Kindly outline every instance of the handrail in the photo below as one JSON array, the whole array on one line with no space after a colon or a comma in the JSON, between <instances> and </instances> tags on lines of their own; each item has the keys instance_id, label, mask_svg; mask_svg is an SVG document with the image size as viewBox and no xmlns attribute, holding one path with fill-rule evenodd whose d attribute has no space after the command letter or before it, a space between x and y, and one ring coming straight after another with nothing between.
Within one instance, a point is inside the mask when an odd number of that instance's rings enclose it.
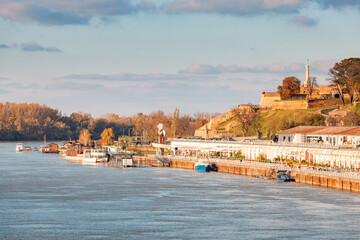
<instances>
[{"instance_id":1,"label":"handrail","mask_svg":"<svg viewBox=\"0 0 360 240\"><path fill-rule=\"evenodd\" d=\"M351 145L346 144L339 146L334 146L329 144L313 143L299 143L279 142L275 142L268 140L237 140L233 141L225 140L211 140L189 139L175 139L171 141L174 142L189 142L210 143L219 143L232 144L253 145L262 145L275 146L304 147L311 148L334 149L341 149L341 147L350 147L354 145Z\"/></svg>"}]
</instances>

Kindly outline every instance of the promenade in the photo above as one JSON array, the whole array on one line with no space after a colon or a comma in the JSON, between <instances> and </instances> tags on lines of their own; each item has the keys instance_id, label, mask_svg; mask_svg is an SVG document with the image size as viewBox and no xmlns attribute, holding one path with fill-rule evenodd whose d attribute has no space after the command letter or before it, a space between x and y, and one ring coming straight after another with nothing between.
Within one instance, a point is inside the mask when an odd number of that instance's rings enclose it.
<instances>
[{"instance_id":1,"label":"promenade","mask_svg":"<svg viewBox=\"0 0 360 240\"><path fill-rule=\"evenodd\" d=\"M333 171L323 171L311 169L310 167L306 168L302 167L290 167L283 164L273 163L268 163L257 161L235 160L215 158L205 158L212 163L223 164L253 167L258 168L262 168L278 170L287 170L293 172L306 173L327 176L332 177L336 177L352 179L360 180L360 173L357 171L341 171L337 170ZM202 158L193 157L175 156L170 155L166 155L165 158L175 160L173 159L180 160L197 161ZM151 157L158 157L160 156L154 155L148 155Z\"/></svg>"}]
</instances>

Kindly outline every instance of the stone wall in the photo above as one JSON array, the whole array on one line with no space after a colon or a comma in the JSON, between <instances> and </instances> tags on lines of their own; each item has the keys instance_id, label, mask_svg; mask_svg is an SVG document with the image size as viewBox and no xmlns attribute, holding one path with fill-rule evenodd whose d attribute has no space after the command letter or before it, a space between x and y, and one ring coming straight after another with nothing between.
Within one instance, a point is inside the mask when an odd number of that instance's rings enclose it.
<instances>
[{"instance_id":1,"label":"stone wall","mask_svg":"<svg viewBox=\"0 0 360 240\"><path fill-rule=\"evenodd\" d=\"M335 189L337 190L348 191L356 193L360 193L360 181L355 179L351 179L336 177L329 176L318 174L312 174L293 171L289 173L294 179L296 183L298 183L315 186ZM276 169L272 169L267 167L256 167L230 164L216 163L218 168L218 172L222 173L239 175L251 177L262 178L276 180ZM195 163L194 161L180 160L176 160L172 159L172 167L186 169L190 170L194 170Z\"/></svg>"},{"instance_id":2,"label":"stone wall","mask_svg":"<svg viewBox=\"0 0 360 240\"><path fill-rule=\"evenodd\" d=\"M273 103L272 109L285 109L283 110L292 109L306 109L308 108L308 104L307 100L287 100L285 101L278 101Z\"/></svg>"},{"instance_id":3,"label":"stone wall","mask_svg":"<svg viewBox=\"0 0 360 240\"><path fill-rule=\"evenodd\" d=\"M343 104L342 100L340 99L330 99L328 100L313 100L309 101L309 104L308 108L315 108L331 106L342 106ZM346 103L347 104L351 103L347 100Z\"/></svg>"},{"instance_id":4,"label":"stone wall","mask_svg":"<svg viewBox=\"0 0 360 240\"><path fill-rule=\"evenodd\" d=\"M260 105L261 108L272 108L273 105L275 101L280 101L281 99L280 95L277 93L267 93L263 92L261 96Z\"/></svg>"}]
</instances>

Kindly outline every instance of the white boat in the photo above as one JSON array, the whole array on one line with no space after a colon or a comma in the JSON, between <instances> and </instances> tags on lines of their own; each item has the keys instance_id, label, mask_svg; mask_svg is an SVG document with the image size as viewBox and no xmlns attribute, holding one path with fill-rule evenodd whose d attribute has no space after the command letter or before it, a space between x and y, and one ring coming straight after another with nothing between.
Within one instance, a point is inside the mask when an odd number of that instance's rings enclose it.
<instances>
[{"instance_id":1,"label":"white boat","mask_svg":"<svg viewBox=\"0 0 360 240\"><path fill-rule=\"evenodd\" d=\"M99 162L107 162L108 160L106 153L107 152L101 149L88 149L84 151L84 155L82 159L83 162L94 162L92 163Z\"/></svg>"},{"instance_id":2,"label":"white boat","mask_svg":"<svg viewBox=\"0 0 360 240\"><path fill-rule=\"evenodd\" d=\"M16 152L19 152L24 150L23 145L22 143L17 143L16 148Z\"/></svg>"},{"instance_id":3,"label":"white boat","mask_svg":"<svg viewBox=\"0 0 360 240\"><path fill-rule=\"evenodd\" d=\"M70 156L66 155L63 157L67 160L72 161L82 161L83 158L83 154L78 154L75 156Z\"/></svg>"}]
</instances>

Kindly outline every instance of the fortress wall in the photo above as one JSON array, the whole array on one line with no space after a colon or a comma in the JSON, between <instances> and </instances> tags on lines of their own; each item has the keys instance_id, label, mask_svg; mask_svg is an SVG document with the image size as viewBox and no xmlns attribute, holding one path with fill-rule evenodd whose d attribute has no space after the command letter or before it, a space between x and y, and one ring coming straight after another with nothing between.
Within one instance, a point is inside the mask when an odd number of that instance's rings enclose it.
<instances>
[{"instance_id":1,"label":"fortress wall","mask_svg":"<svg viewBox=\"0 0 360 240\"><path fill-rule=\"evenodd\" d=\"M306 100L297 100L293 101L289 100L290 101L280 101L274 102L273 106L272 104L272 109L285 109L283 110L292 109L306 109L308 108L308 104Z\"/></svg>"},{"instance_id":2,"label":"fortress wall","mask_svg":"<svg viewBox=\"0 0 360 240\"><path fill-rule=\"evenodd\" d=\"M342 100L340 99L333 99L331 100L313 100L309 102L309 107L307 108L317 108L321 107L334 106L338 105L339 106L343 105ZM347 105L349 102L349 101L345 101Z\"/></svg>"},{"instance_id":3,"label":"fortress wall","mask_svg":"<svg viewBox=\"0 0 360 240\"><path fill-rule=\"evenodd\" d=\"M271 108L275 101L280 101L281 99L279 94L265 94L263 93L261 97L260 103L260 107L263 108Z\"/></svg>"}]
</instances>

